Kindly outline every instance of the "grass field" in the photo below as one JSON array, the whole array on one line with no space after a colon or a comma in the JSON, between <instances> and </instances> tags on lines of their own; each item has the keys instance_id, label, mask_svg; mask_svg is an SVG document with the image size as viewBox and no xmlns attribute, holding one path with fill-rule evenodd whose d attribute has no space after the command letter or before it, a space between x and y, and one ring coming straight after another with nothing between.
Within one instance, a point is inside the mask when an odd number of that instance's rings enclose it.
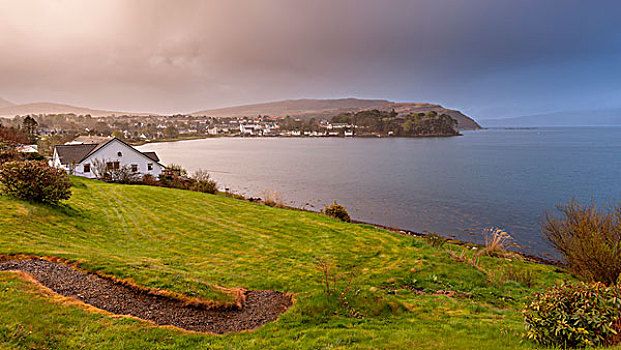
<instances>
[{"instance_id":1,"label":"grass field","mask_svg":"<svg viewBox=\"0 0 621 350\"><path fill-rule=\"evenodd\" d=\"M77 263L83 268L129 280L139 285L227 303L233 299L226 293L227 288L241 287L254 290L275 290L294 293L296 302L280 319L255 331L221 336L190 333L168 327L159 327L139 320L106 316L46 295L34 284L24 280L16 273L0 272L0 349L72 349L219 348L228 349L271 348L509 349L536 348L535 344L522 340L523 323L520 310L527 294L569 277L555 271L554 267L525 262L483 257L473 267L473 251L457 246L431 247L424 239L399 235L370 226L343 223L316 213L279 209L215 195L153 187L108 184L92 180L73 178L73 197L60 209L0 196L0 254L25 254L60 257ZM495 278L502 271L531 269L534 273L534 285L530 288L519 282ZM327 261L333 291L329 297L326 292L317 260ZM438 291L452 291L453 296L435 295Z\"/></svg>"}]
</instances>

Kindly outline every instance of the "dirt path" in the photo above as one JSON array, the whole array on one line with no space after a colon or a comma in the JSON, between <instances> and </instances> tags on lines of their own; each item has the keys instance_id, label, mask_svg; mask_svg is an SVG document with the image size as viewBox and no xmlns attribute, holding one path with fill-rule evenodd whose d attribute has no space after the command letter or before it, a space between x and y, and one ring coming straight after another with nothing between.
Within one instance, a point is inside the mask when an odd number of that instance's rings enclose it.
<instances>
[{"instance_id":1,"label":"dirt path","mask_svg":"<svg viewBox=\"0 0 621 350\"><path fill-rule=\"evenodd\" d=\"M245 304L241 310L221 309L206 309L189 305L180 300L129 287L117 282L91 274L85 273L63 264L41 260L14 260L0 263L0 271L21 270L31 275L44 286L61 295L77 299L85 303L118 315L129 315L161 325L171 325L187 330L220 334L255 329L268 322L275 321L279 315L292 305L291 298L283 293L271 291L247 291Z\"/></svg>"}]
</instances>

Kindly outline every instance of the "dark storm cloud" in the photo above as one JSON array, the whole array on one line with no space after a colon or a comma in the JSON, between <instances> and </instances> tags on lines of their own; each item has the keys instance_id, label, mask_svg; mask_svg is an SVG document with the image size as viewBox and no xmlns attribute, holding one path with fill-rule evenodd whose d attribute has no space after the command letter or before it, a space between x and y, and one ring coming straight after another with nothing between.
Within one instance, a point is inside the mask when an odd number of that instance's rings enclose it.
<instances>
[{"instance_id":1,"label":"dark storm cloud","mask_svg":"<svg viewBox=\"0 0 621 350\"><path fill-rule=\"evenodd\" d=\"M288 98L357 96L387 98L392 100L437 102L466 111L483 118L567 109L589 104L614 105L621 93L619 65L621 38L616 22L621 8L616 2L555 1L360 1L113 1L58 1L43 2L1 1L0 17L0 96L20 102L47 100L85 105L101 108L164 112L192 111L205 108Z\"/></svg>"}]
</instances>

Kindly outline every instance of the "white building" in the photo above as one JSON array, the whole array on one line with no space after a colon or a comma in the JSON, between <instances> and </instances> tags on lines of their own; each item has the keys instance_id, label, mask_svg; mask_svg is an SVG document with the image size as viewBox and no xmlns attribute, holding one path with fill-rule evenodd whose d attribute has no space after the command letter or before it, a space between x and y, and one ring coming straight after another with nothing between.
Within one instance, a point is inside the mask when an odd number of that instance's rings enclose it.
<instances>
[{"instance_id":1,"label":"white building","mask_svg":"<svg viewBox=\"0 0 621 350\"><path fill-rule=\"evenodd\" d=\"M82 137L64 145L55 145L53 157L51 162L54 167L61 168L71 174L91 178L97 177L95 166L98 163L105 164L107 169L118 169L122 167L127 167L133 172L152 175L157 178L165 167L159 162L159 158L155 152L141 152L130 145L117 138L95 138L89 139Z\"/></svg>"}]
</instances>

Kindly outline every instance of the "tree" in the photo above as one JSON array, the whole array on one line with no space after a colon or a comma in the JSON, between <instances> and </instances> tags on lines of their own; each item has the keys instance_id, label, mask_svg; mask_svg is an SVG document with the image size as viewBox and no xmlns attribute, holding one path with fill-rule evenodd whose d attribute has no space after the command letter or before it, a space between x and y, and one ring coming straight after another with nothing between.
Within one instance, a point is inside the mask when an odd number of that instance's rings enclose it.
<instances>
[{"instance_id":1,"label":"tree","mask_svg":"<svg viewBox=\"0 0 621 350\"><path fill-rule=\"evenodd\" d=\"M179 135L178 129L175 126L171 125L172 126L167 126L163 131L164 134L166 138L177 138Z\"/></svg>"},{"instance_id":2,"label":"tree","mask_svg":"<svg viewBox=\"0 0 621 350\"><path fill-rule=\"evenodd\" d=\"M112 133L112 136L117 138L119 139L123 139L125 138L125 134L121 131L117 130Z\"/></svg>"},{"instance_id":3,"label":"tree","mask_svg":"<svg viewBox=\"0 0 621 350\"><path fill-rule=\"evenodd\" d=\"M30 144L32 144L36 143L38 136L38 124L35 119L29 115L24 118L22 125L22 127L24 131L28 136L28 140Z\"/></svg>"}]
</instances>

